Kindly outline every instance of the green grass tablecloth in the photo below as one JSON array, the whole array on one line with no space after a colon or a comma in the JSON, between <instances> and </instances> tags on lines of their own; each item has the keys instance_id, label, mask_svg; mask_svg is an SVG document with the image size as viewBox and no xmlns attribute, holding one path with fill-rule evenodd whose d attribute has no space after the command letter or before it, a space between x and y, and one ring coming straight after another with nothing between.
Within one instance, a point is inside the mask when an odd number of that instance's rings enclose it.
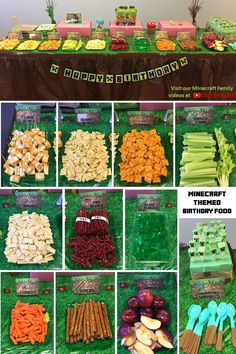
<instances>
[{"instance_id":1,"label":"green grass tablecloth","mask_svg":"<svg viewBox=\"0 0 236 354\"><path fill-rule=\"evenodd\" d=\"M153 272L151 273L144 272L140 273L118 273L117 298L117 316L118 326L120 326L122 322L121 317L122 311L128 308L127 301L130 296L137 295L138 291L136 287L136 282L137 278L143 278L151 276L156 276L163 279L163 290L153 290L154 295L159 295L163 297L166 301L167 307L169 309L172 318L170 323L167 327L173 335L174 339L174 348L169 350L164 348L161 349L157 352L161 354L170 353L172 354L177 353L177 294L177 288L176 277L175 273L159 273ZM130 354L127 348L121 346L121 340L119 337L118 342L118 347L117 354ZM128 288L121 288L119 283L128 283Z\"/></svg>"},{"instance_id":2,"label":"green grass tablecloth","mask_svg":"<svg viewBox=\"0 0 236 354\"><path fill-rule=\"evenodd\" d=\"M68 117L72 117L74 121L70 122L64 120L59 126L59 130L62 131L62 138L63 146L70 137L72 132L80 129L84 131L88 131L90 132L97 131L105 135L105 139L108 153L110 158L109 165L111 167L111 153L110 148L109 135L111 132L111 124L108 122L111 118L111 109L107 108L102 109L101 120L101 124L89 125L81 125L76 122L76 116L73 112L72 114L66 113L64 114L64 118ZM83 182L72 181L68 181L65 176L60 176L59 179L59 185L62 186L104 186L111 185L111 176L108 177L108 179L99 183L94 181ZM60 175L60 171L62 167L62 157L64 153L64 147L62 147L59 152L59 175Z\"/></svg>"},{"instance_id":3,"label":"green grass tablecloth","mask_svg":"<svg viewBox=\"0 0 236 354\"><path fill-rule=\"evenodd\" d=\"M0 216L1 224L0 229L2 232L2 238L0 241L0 269L5 270L39 270L58 269L62 269L62 224L61 209L55 205L61 193L48 193L44 191L41 191L42 195L42 199L41 208L33 209L27 209L29 213L35 212L40 214L41 213L48 216L54 240L52 247L56 249L56 252L54 256L54 260L49 262L46 264L33 264L25 265L27 264L20 265L13 263L8 263L4 252L6 245L5 240L7 236L8 224L8 220L10 216L17 213L21 213L26 210L25 208L17 209L15 205L15 198L14 194L11 196L0 196ZM2 205L3 202L11 202L11 208L3 208Z\"/></svg>"},{"instance_id":4,"label":"green grass tablecloth","mask_svg":"<svg viewBox=\"0 0 236 354\"><path fill-rule=\"evenodd\" d=\"M212 124L205 124L189 125L184 122L176 122L176 140L175 144L176 152L176 184L178 187L180 180L180 161L182 157L183 147L183 135L187 132L203 132L213 133L214 139L216 139L214 132L214 128L218 128L222 127L222 132L228 140L229 143L236 144L236 139L234 131L236 127L236 114L233 119L229 120L223 120L221 117L223 112L225 112L227 108L225 107L214 107L214 120ZM236 186L236 170L235 168L230 177L230 186ZM184 108L176 108L176 115L184 115ZM235 163L236 163L236 155L231 155Z\"/></svg>"},{"instance_id":5,"label":"green grass tablecloth","mask_svg":"<svg viewBox=\"0 0 236 354\"><path fill-rule=\"evenodd\" d=\"M2 169L2 186L19 187L17 186L24 187L34 187L38 186L45 187L47 186L54 187L56 186L56 164L55 155L53 147L53 143L55 135L54 133L56 130L55 115L55 111L54 113L50 112L51 113L41 113L40 118L41 116L41 122L37 124L35 123L29 124L31 123L19 123L15 121L12 128L12 132L15 130L25 131L26 130L30 130L37 127L41 130L45 131L47 140L48 139L52 146L49 150L49 175L45 176L45 181L35 181L34 175L30 176L22 177L19 184L14 183L10 182L10 176L8 175ZM46 121L42 121L44 116L50 116L50 122ZM12 135L9 138L9 142L11 141ZM7 152L5 158L7 158L8 154Z\"/></svg>"},{"instance_id":6,"label":"green grass tablecloth","mask_svg":"<svg viewBox=\"0 0 236 354\"><path fill-rule=\"evenodd\" d=\"M116 254L117 262L112 266L108 268L112 269L122 269L122 252L123 242L122 238L123 230L122 222L123 218L122 192L114 192L116 191L106 193L107 204L105 209L110 213L109 226L109 232L114 238L114 242L116 250ZM70 241L71 237L75 235L74 232L74 225L76 217L76 212L81 206L80 195L67 192L66 195L66 200L67 204L66 209L66 217L65 236L65 240L66 244ZM66 264L67 268L74 269L80 269L81 267L74 263L70 262L70 253L73 248L65 247L66 260ZM94 264L92 269L106 269L98 264Z\"/></svg>"},{"instance_id":7,"label":"green grass tablecloth","mask_svg":"<svg viewBox=\"0 0 236 354\"><path fill-rule=\"evenodd\" d=\"M128 122L128 118L127 111L123 110L117 111L117 113L119 120L119 125L116 125L114 131L119 134L119 138L117 147L117 151L114 168L114 182L115 186L135 186L139 187L144 185L147 186L173 186L173 152L172 145L170 142L170 138L169 133L173 131L173 127L165 125L163 121L166 111L155 111L154 114L156 118L161 118L161 123L156 123L151 127L130 127ZM118 165L121 161L121 153L118 151L122 144L123 137L125 133L129 132L134 129L138 131L156 129L157 133L161 136L161 142L165 150L165 155L169 162L168 171L168 177L161 177L161 183L154 183L150 184L143 182L139 184L135 183L129 183L125 181L121 181L119 173L120 169ZM129 111L133 110L128 110Z\"/></svg>"},{"instance_id":8,"label":"green grass tablecloth","mask_svg":"<svg viewBox=\"0 0 236 354\"><path fill-rule=\"evenodd\" d=\"M57 308L57 322L56 333L57 345L56 354L66 354L70 353L77 354L87 354L91 353L96 354L114 354L115 350L114 336L115 310L114 290L108 291L104 288L108 285L114 285L114 275L108 275L104 276L100 275L100 293L87 295L77 295L72 292L72 277L65 277L57 276L57 281L56 286L66 286L67 290L66 292L61 292L57 290L56 298ZM85 300L87 301L91 299L97 301L104 302L107 306L110 325L113 335L113 339L97 340L89 344L85 344L81 342L70 344L66 343L65 339L66 331L66 311L68 307L76 302L80 303Z\"/></svg>"},{"instance_id":9,"label":"green grass tablecloth","mask_svg":"<svg viewBox=\"0 0 236 354\"><path fill-rule=\"evenodd\" d=\"M21 273L17 276L12 276L7 273L2 273L1 278L2 279L1 286L1 316L2 320L1 333L1 353L8 354L52 354L54 346L54 338L53 334L54 330L54 307L53 282L39 282L39 295L35 296L16 296L16 278L27 278L30 276L29 273ZM10 327L11 320L10 319L11 311L15 305L18 300L24 303L37 304L42 304L46 308L46 312L48 312L50 319L48 326L48 335L46 336L45 343L36 343L32 346L29 342L25 344L21 343L16 346L12 343L9 335ZM49 295L45 295L41 292L45 289L50 289L51 291ZM4 294L3 289L5 288L9 288L11 292L10 294Z\"/></svg>"},{"instance_id":10,"label":"green grass tablecloth","mask_svg":"<svg viewBox=\"0 0 236 354\"><path fill-rule=\"evenodd\" d=\"M145 266L141 263L135 262L134 256L132 257L131 251L132 240L134 236L133 227L135 213L138 212L137 205L137 200L133 199L126 199L126 235L126 269L130 270L141 269L149 270L176 269L177 267L177 195L176 191L168 190L158 190L157 194L160 198L161 202L161 206L160 213L166 213L168 220L170 245L171 255L171 261L165 265L163 264L152 266ZM166 208L166 203L173 202L173 208Z\"/></svg>"},{"instance_id":11,"label":"green grass tablecloth","mask_svg":"<svg viewBox=\"0 0 236 354\"><path fill-rule=\"evenodd\" d=\"M153 35L149 36L151 41L151 45L148 49L143 51L143 53L157 53L160 55L164 55L174 53L199 54L197 53L210 54L220 54L235 53L230 47L223 52L219 52L213 51L209 49L204 46L201 40L201 35L205 30L201 29L196 32L197 43L201 46L201 50L197 51L184 51L178 44L178 40L173 40L176 44L176 51L158 51L155 44L156 42ZM109 50L109 46L111 39L109 36L105 38L107 43L105 50L87 50L84 45L79 51L66 51L62 50L62 46L58 51L41 51L37 50L32 52L37 53L58 54L64 55L69 54L88 54L92 53L99 54L99 53L104 54L114 55L124 53L139 53L140 51L135 48L134 44L133 37L125 37L129 47L128 51L119 51ZM88 38L82 37L82 41L86 44ZM21 53L23 52L15 50L12 52ZM110 30L105 30L108 31Z\"/></svg>"},{"instance_id":12,"label":"green grass tablecloth","mask_svg":"<svg viewBox=\"0 0 236 354\"><path fill-rule=\"evenodd\" d=\"M180 253L180 336L181 336L187 324L188 320L188 308L193 304L197 304L201 305L202 309L206 307L211 299L206 299L196 300L192 298L191 289L189 283L191 279L190 272L189 268L190 266L189 258L187 250L181 250ZM226 319L224 323L223 346L222 354L233 354L235 351L232 346L231 335L229 324L229 319ZM233 282L225 286L226 291L226 295L224 299L214 299L218 304L223 301L227 303L231 303L236 305L236 281L235 276ZM202 339L200 347L199 354L216 354L215 346L205 345ZM204 327L202 338L204 338L205 332L206 327ZM181 349L179 353L184 353Z\"/></svg>"}]
</instances>

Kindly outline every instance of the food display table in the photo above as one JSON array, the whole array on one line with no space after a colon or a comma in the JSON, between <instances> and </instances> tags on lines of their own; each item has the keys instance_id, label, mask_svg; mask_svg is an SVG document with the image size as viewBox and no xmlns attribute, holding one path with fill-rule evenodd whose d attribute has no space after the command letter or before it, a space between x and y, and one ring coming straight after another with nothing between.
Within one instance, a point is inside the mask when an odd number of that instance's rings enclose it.
<instances>
[{"instance_id":1,"label":"food display table","mask_svg":"<svg viewBox=\"0 0 236 354\"><path fill-rule=\"evenodd\" d=\"M167 31L169 35L169 36L174 37L176 36L178 32L188 32L192 35L190 36L194 36L196 31L196 27L189 21L159 21L158 25L158 29L162 31Z\"/></svg>"},{"instance_id":2,"label":"food display table","mask_svg":"<svg viewBox=\"0 0 236 354\"><path fill-rule=\"evenodd\" d=\"M92 25L92 21L90 20L85 20L80 24L69 24L65 21L67 20L61 20L57 25L57 30L61 35L62 37L66 37L66 36L68 32L80 32L81 36L89 37L91 34Z\"/></svg>"},{"instance_id":3,"label":"food display table","mask_svg":"<svg viewBox=\"0 0 236 354\"><path fill-rule=\"evenodd\" d=\"M121 31L125 33L126 36L133 36L134 31L144 30L144 28L141 21L136 21L136 23L135 25L131 25L127 26L127 25L124 26L116 25L116 20L115 22L114 20L110 22L110 34L111 36L113 32Z\"/></svg>"},{"instance_id":4,"label":"food display table","mask_svg":"<svg viewBox=\"0 0 236 354\"><path fill-rule=\"evenodd\" d=\"M213 100L233 100L236 94L236 67L235 52L229 48L222 52L214 52L206 48L198 41L201 46L202 50L197 52L183 51L177 44L177 50L173 52L161 52L156 50L154 38L151 42L151 46L148 52L139 52L134 48L132 36L126 38L129 47L129 51L113 51L109 49L110 38L106 38L107 42L106 50L100 51L88 51L83 47L78 51L70 52L59 50L55 52L37 52L0 51L0 100L7 100L148 100L190 100L194 99Z\"/></svg>"}]
</instances>

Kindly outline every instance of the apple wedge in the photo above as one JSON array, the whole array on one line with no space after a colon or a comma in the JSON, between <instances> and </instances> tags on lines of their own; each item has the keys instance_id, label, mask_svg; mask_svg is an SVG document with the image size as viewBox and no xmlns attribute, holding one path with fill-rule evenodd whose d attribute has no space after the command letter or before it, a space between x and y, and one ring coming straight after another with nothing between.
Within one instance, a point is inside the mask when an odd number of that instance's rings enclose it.
<instances>
[{"instance_id":1,"label":"apple wedge","mask_svg":"<svg viewBox=\"0 0 236 354\"><path fill-rule=\"evenodd\" d=\"M136 336L134 332L131 333L131 334L125 337L121 340L121 345L126 347L130 347L131 346L135 343L136 339Z\"/></svg>"},{"instance_id":2,"label":"apple wedge","mask_svg":"<svg viewBox=\"0 0 236 354\"><path fill-rule=\"evenodd\" d=\"M157 330L156 330L155 334L157 338L158 343L162 344L160 345L166 348L171 349L173 348L172 342L173 340L172 336L166 329L162 328Z\"/></svg>"},{"instance_id":3,"label":"apple wedge","mask_svg":"<svg viewBox=\"0 0 236 354\"><path fill-rule=\"evenodd\" d=\"M145 332L140 329L137 329L135 333L138 341L139 341L145 345L147 346L151 346L152 345L152 341L145 333Z\"/></svg>"},{"instance_id":4,"label":"apple wedge","mask_svg":"<svg viewBox=\"0 0 236 354\"><path fill-rule=\"evenodd\" d=\"M142 343L138 341L134 344L134 349L136 350L138 354L154 354L153 350L148 346L147 346Z\"/></svg>"},{"instance_id":5,"label":"apple wedge","mask_svg":"<svg viewBox=\"0 0 236 354\"><path fill-rule=\"evenodd\" d=\"M161 326L161 322L158 320L150 318L146 316L141 316L141 320L142 324L148 328L148 329L152 330L156 330L160 328Z\"/></svg>"}]
</instances>

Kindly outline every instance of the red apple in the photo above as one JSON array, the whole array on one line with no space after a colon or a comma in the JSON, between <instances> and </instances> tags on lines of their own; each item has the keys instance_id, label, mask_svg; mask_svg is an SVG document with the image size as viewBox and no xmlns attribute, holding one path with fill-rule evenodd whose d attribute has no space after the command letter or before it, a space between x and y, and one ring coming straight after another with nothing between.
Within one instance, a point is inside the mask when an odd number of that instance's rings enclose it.
<instances>
[{"instance_id":1,"label":"red apple","mask_svg":"<svg viewBox=\"0 0 236 354\"><path fill-rule=\"evenodd\" d=\"M163 297L159 296L154 296L153 303L152 302L152 307L156 309L163 308L165 305L165 301Z\"/></svg>"},{"instance_id":2,"label":"red apple","mask_svg":"<svg viewBox=\"0 0 236 354\"><path fill-rule=\"evenodd\" d=\"M152 308L140 308L140 316L146 316L152 318L153 318L153 312Z\"/></svg>"},{"instance_id":3,"label":"red apple","mask_svg":"<svg viewBox=\"0 0 236 354\"><path fill-rule=\"evenodd\" d=\"M136 309L139 307L138 303L137 296L131 296L128 300L128 304L129 308Z\"/></svg>"},{"instance_id":4,"label":"red apple","mask_svg":"<svg viewBox=\"0 0 236 354\"><path fill-rule=\"evenodd\" d=\"M131 309L127 309L123 311L121 316L123 321L124 322L128 324L132 325L136 322L138 321L138 316L135 310Z\"/></svg>"},{"instance_id":5,"label":"red apple","mask_svg":"<svg viewBox=\"0 0 236 354\"><path fill-rule=\"evenodd\" d=\"M124 323L120 326L119 330L119 334L118 332L120 338L123 338L131 334L132 330L132 328L128 323Z\"/></svg>"},{"instance_id":6,"label":"red apple","mask_svg":"<svg viewBox=\"0 0 236 354\"><path fill-rule=\"evenodd\" d=\"M171 319L171 317L170 312L164 309L160 309L160 310L156 312L155 317L158 320L163 324L161 325L165 325L169 323Z\"/></svg>"},{"instance_id":7,"label":"red apple","mask_svg":"<svg viewBox=\"0 0 236 354\"><path fill-rule=\"evenodd\" d=\"M153 294L151 290L143 289L144 290L140 290L137 296L139 306L144 308L149 307L151 307L153 302Z\"/></svg>"}]
</instances>

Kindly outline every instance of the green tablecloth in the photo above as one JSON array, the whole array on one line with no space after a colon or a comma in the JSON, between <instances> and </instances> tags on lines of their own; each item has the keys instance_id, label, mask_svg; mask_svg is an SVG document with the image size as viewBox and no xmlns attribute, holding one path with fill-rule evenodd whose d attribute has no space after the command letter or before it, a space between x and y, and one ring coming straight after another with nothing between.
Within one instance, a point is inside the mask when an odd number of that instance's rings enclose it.
<instances>
[{"instance_id":1,"label":"green tablecloth","mask_svg":"<svg viewBox=\"0 0 236 354\"><path fill-rule=\"evenodd\" d=\"M4 270L39 270L58 269L62 269L62 222L61 209L55 205L61 193L48 193L42 190L42 201L41 208L33 209L28 209L29 213L35 212L40 214L41 213L48 216L54 240L52 247L56 249L56 252L54 256L54 260L46 264L40 264L18 265L14 263L8 263L6 258L4 252L6 245L5 240L7 236L8 222L9 217L14 214L19 213L27 209L17 209L15 205L15 198L14 194L11 196L0 196L0 206L1 224L0 228L3 234L2 238L0 241L0 252L1 256L0 261L0 268ZM3 208L2 205L3 202L11 202L11 208Z\"/></svg>"},{"instance_id":2,"label":"green tablecloth","mask_svg":"<svg viewBox=\"0 0 236 354\"><path fill-rule=\"evenodd\" d=\"M65 277L57 276L57 286L66 286L67 290L66 292L59 292L58 289L56 294L57 310L57 326L56 330L57 348L56 350L57 354L67 354L71 353L76 354L84 353L103 354L114 354L115 346L114 339L110 339L101 340L96 340L88 345L81 342L70 344L66 343L65 339L66 329L66 310L69 306L74 304L76 302L80 303L84 300L88 301L88 300L92 299L95 301L99 301L103 302L107 305L110 324L113 335L114 338L115 310L114 290L108 291L104 288L108 285L114 285L114 275L100 276L100 294L82 295L77 295L72 292L71 288L72 282L71 277Z\"/></svg>"},{"instance_id":3,"label":"green tablecloth","mask_svg":"<svg viewBox=\"0 0 236 354\"><path fill-rule=\"evenodd\" d=\"M117 262L112 266L108 269L122 269L122 250L123 242L122 238L123 230L122 221L123 219L122 192L115 192L115 191L111 193L110 192L106 193L107 204L106 209L110 214L109 225L109 232L114 238L114 242L116 250L116 254ZM65 239L66 245L70 240L73 235L74 237L74 226L76 215L77 210L81 207L81 203L79 194L73 194L67 191L66 196L66 200L67 204L66 209L66 218L65 235ZM70 256L71 248L66 247L65 251L66 257L66 266L71 269L80 269L81 267L74 263L70 262ZM95 263L91 269L107 269Z\"/></svg>"},{"instance_id":4,"label":"green tablecloth","mask_svg":"<svg viewBox=\"0 0 236 354\"><path fill-rule=\"evenodd\" d=\"M60 54L64 54L68 53L69 54L85 54L92 53L97 54L102 53L112 55L123 53L127 52L127 51L115 51L110 49L109 46L112 37L108 36L105 38L106 42L106 48L103 50L88 50L85 48L88 38L82 36L82 40L84 44L80 50L76 51L68 51L62 50L62 46L63 46L64 40L62 40L62 45L58 51L45 51L35 50L30 52L37 53L55 54L54 53ZM201 52L214 54L218 52L213 51L205 47L201 40L201 36L205 29L199 29L196 33L196 39L197 43L201 46L201 49L197 51L186 51L182 49L179 45L177 40L174 41L176 45L176 49L173 53L191 53L195 54ZM155 45L156 41L153 35L148 36L149 40L150 38L151 46L142 52L147 53L151 53L166 54L170 51L161 51L157 50ZM135 46L133 37L125 37L128 44L128 51L129 53L136 53L140 52ZM234 52L232 48L227 48L222 54ZM18 51L14 48L13 52L21 53L26 51ZM45 37L44 41L48 39Z\"/></svg>"},{"instance_id":5,"label":"green tablecloth","mask_svg":"<svg viewBox=\"0 0 236 354\"><path fill-rule=\"evenodd\" d=\"M54 342L54 295L53 282L39 282L39 295L35 296L17 296L16 293L16 282L15 284L17 278L26 278L30 276L29 273L20 273L16 276L12 276L7 273L2 273L1 276L2 281L1 282L1 316L2 320L1 331L1 352L5 354L53 354ZM32 346L29 342L25 344L21 343L16 346L11 341L9 336L10 326L10 317L11 311L15 305L17 301L33 304L42 304L46 308L46 312L48 312L50 319L48 326L48 335L46 336L45 343L36 343ZM49 289L51 290L50 294L46 295L41 292L45 289ZM3 289L5 288L9 288L11 292L8 294L4 294Z\"/></svg>"}]
</instances>

